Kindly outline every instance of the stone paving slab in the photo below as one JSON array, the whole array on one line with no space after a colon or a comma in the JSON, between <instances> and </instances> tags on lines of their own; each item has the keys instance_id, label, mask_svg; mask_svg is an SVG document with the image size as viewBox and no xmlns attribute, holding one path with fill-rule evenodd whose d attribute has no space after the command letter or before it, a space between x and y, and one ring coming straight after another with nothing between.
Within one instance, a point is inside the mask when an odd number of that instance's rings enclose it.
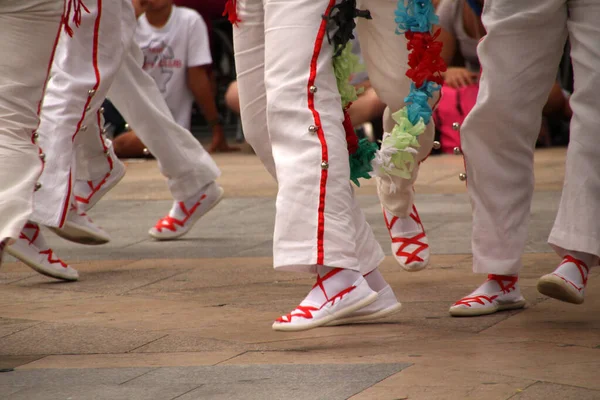
<instances>
[{"instance_id":1,"label":"stone paving slab","mask_svg":"<svg viewBox=\"0 0 600 400\"><path fill-rule=\"evenodd\" d=\"M117 399L136 400L193 399L242 399L246 400L279 399L304 399L343 400L406 368L411 364L380 364L290 365L243 365L149 368L122 368L86 369L84 374L66 369L23 370L0 374L0 390L8 387L8 392L0 393L8 400L42 400L71 398L81 400L113 400ZM17 386L19 390L11 394Z\"/></svg>"}]
</instances>

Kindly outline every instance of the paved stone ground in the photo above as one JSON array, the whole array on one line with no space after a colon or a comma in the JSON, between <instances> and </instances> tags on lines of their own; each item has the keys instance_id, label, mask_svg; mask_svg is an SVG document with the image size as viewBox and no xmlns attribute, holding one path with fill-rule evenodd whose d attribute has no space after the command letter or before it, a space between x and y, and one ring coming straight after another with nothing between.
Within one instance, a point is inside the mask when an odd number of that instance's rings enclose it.
<instances>
[{"instance_id":1,"label":"paved stone ground","mask_svg":"<svg viewBox=\"0 0 600 400\"><path fill-rule=\"evenodd\" d=\"M311 279L294 273L274 273L271 267L271 235L276 187L252 154L217 155L227 198L182 240L157 244L146 236L147 229L170 208L170 196L154 162L128 162L128 176L90 213L114 238L108 246L88 247L68 243L48 233L47 238L59 255L80 270L81 280L75 283L55 283L9 258L0 271L0 369L15 369L0 374L0 398L14 400L95 399L126 400L267 399L600 399L600 271L592 271L585 305L573 306L545 298L535 291L536 278L553 269L558 260L545 243L558 204L563 176L564 149L538 150L536 164L537 183L522 283L528 309L469 319L453 319L446 314L450 304L476 287L483 277L470 274L470 210L463 183L457 179L463 160L452 156L432 157L424 164L416 189L418 206L434 251L430 268L414 275L403 272L389 255L381 268L403 304L402 312L378 324L324 328L298 333L274 333L270 328L271 320L294 307L312 284ZM358 191L361 203L378 239L388 251L389 241L372 182L366 182Z\"/></svg>"}]
</instances>

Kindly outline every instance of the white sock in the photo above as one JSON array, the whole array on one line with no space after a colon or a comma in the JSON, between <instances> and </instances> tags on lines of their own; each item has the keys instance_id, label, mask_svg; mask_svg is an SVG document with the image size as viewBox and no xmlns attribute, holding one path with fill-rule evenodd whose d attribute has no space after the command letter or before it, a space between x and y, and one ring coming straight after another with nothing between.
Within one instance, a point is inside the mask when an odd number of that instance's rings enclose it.
<instances>
[{"instance_id":1,"label":"white sock","mask_svg":"<svg viewBox=\"0 0 600 400\"><path fill-rule=\"evenodd\" d=\"M398 219L393 223L392 228L394 232L401 232L405 234L412 234L420 232L421 228L419 224L409 215L409 216L403 218L401 217L397 217ZM391 223L393 218L396 216L390 212L385 209L389 223Z\"/></svg>"},{"instance_id":2,"label":"white sock","mask_svg":"<svg viewBox=\"0 0 600 400\"><path fill-rule=\"evenodd\" d=\"M302 302L301 304L307 303L320 306L335 296L342 291L353 285L361 276L359 272L347 269L336 268L324 266L317 266L317 283Z\"/></svg>"},{"instance_id":3,"label":"white sock","mask_svg":"<svg viewBox=\"0 0 600 400\"><path fill-rule=\"evenodd\" d=\"M598 263L598 257L592 254L582 252L572 251L568 251L565 255L569 255L574 258L585 263L588 268L590 268L597 265Z\"/></svg>"},{"instance_id":4,"label":"white sock","mask_svg":"<svg viewBox=\"0 0 600 400\"><path fill-rule=\"evenodd\" d=\"M378 292L385 288L388 284L381 273L378 268L376 268L364 276L371 289Z\"/></svg>"},{"instance_id":5,"label":"white sock","mask_svg":"<svg viewBox=\"0 0 600 400\"><path fill-rule=\"evenodd\" d=\"M215 185L214 181L203 187L195 194L182 201L175 200L171 209L168 216L178 219L182 219L186 217L186 215L181 207L180 203L183 203L188 213L190 213L197 203L204 199L203 197L211 185Z\"/></svg>"},{"instance_id":6,"label":"white sock","mask_svg":"<svg viewBox=\"0 0 600 400\"><path fill-rule=\"evenodd\" d=\"M500 275L490 274L485 282L477 289L473 293L486 295L497 294L498 292L502 292L502 287L500 281L505 288L510 288L518 285L518 275ZM514 278L517 278L513 285ZM491 278L494 277L495 279Z\"/></svg>"},{"instance_id":7,"label":"white sock","mask_svg":"<svg viewBox=\"0 0 600 400\"><path fill-rule=\"evenodd\" d=\"M572 251L568 251L566 256L558 267L554 272L555 273L565 278L580 287L585 287L590 267L596 263L597 263L597 257L593 254ZM585 265L580 266L568 260L568 256L572 256L575 260L583 262Z\"/></svg>"}]
</instances>

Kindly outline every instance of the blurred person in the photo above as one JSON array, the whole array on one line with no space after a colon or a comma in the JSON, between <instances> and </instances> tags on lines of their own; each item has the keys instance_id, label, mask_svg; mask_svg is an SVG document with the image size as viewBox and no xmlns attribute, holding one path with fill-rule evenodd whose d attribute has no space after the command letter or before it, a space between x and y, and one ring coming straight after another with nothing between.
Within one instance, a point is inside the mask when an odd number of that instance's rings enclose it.
<instances>
[{"instance_id":1,"label":"blurred person","mask_svg":"<svg viewBox=\"0 0 600 400\"><path fill-rule=\"evenodd\" d=\"M570 42L574 76L574 92L570 100L573 115L571 121L571 139L567 152L565 180L558 212L548 242L562 259L554 272L540 278L537 287L539 292L555 299L576 304L582 304L590 268L598 265L600 253L600 170L600 147L596 132L600 122L598 107L600 103L600 3L568 0L533 0L521 2L486 0L482 20L488 33L477 48L482 68L478 100L461 129L462 146L465 157L467 186L473 208L473 272L488 274L485 282L469 295L455 303L449 310L452 316L475 316L524 307L526 302L521 294L518 280L528 233L528 224L534 187L533 164L534 150L544 106L553 87L567 36Z\"/></svg>"},{"instance_id":2,"label":"blurred person","mask_svg":"<svg viewBox=\"0 0 600 400\"><path fill-rule=\"evenodd\" d=\"M76 179L85 175L99 164L104 164L117 171L124 170L124 166L117 161L103 138L100 108L104 97L120 65L123 54L121 39L132 39L134 24L121 17L129 15L124 11L134 12L131 3L127 1L110 2L110 6L103 6L101 1L85 4L69 0L65 5L63 27L57 40L56 54L51 65L50 74L40 112L40 123L37 130L38 142L44 150L42 157L45 167L39 179L30 218L15 243L7 247L7 252L31 267L49 276L64 280L78 280L78 273L56 255L46 242L41 230L43 224L65 239L85 244L102 244L110 241L110 236L90 219L75 200L73 187ZM84 147L86 141L95 141L102 144L102 153L92 157L79 150ZM81 168L78 160L81 155Z\"/></svg>"},{"instance_id":3,"label":"blurred person","mask_svg":"<svg viewBox=\"0 0 600 400\"><path fill-rule=\"evenodd\" d=\"M155 80L177 122L189 131L191 123L192 107L195 100L200 107L213 134L209 152L228 152L240 149L228 145L215 102L213 86L209 76L208 68L212 63L208 33L205 22L197 12L188 8L175 6L172 0L138 0L145 11L138 19L138 27L134 38L144 53L144 68Z\"/></svg>"},{"instance_id":4,"label":"blurred person","mask_svg":"<svg viewBox=\"0 0 600 400\"><path fill-rule=\"evenodd\" d=\"M477 44L485 35L485 29L481 20L481 12L484 0L441 0L437 9L441 30L440 39L444 45L441 55L449 66L443 74L444 82L443 95L434 114L437 129L440 135L441 151L445 153L450 153L460 146L459 129L465 118L475 104L479 88L480 65L477 53ZM568 101L559 84L555 83L553 88L548 97L547 106L543 108L544 122L540 128L540 141L549 144L551 134L548 127L547 119L560 118L570 118L570 113L568 109Z\"/></svg>"},{"instance_id":5,"label":"blurred person","mask_svg":"<svg viewBox=\"0 0 600 400\"><path fill-rule=\"evenodd\" d=\"M171 239L187 233L198 219L221 201L223 190L215 181L220 172L208 154L189 132L175 122L153 79L141 69L143 55L133 40L135 26L135 14L130 0L90 3L84 7L77 2L72 9L77 22L71 26L66 23L58 39L57 56L52 64L51 75L41 110L41 122L36 136L46 152L40 156L47 166L36 187L33 212L16 242L8 247L8 252L33 268L57 279L74 280L78 278L77 272L56 256L46 243L40 230L40 225L46 225L65 239L85 244L101 244L110 240L109 235L93 223L85 213L124 176L125 168L115 155L111 143L104 135L102 103L107 91L129 119L135 122L146 135L147 144L158 157L161 170L169 179L169 187L175 198L171 211L150 230L150 235L158 239Z\"/></svg>"},{"instance_id":6,"label":"blurred person","mask_svg":"<svg viewBox=\"0 0 600 400\"><path fill-rule=\"evenodd\" d=\"M31 214L33 207L33 196L37 180L42 171L44 162L42 150L38 147L36 130L39 124L39 114L46 82L49 75L50 66L55 53L57 39L62 26L61 21L65 4L63 0L5 0L0 3L0 54L4 55L0 61L0 164L2 171L0 175L0 215L2 223L0 227L0 264L7 244L18 239Z\"/></svg>"}]
</instances>

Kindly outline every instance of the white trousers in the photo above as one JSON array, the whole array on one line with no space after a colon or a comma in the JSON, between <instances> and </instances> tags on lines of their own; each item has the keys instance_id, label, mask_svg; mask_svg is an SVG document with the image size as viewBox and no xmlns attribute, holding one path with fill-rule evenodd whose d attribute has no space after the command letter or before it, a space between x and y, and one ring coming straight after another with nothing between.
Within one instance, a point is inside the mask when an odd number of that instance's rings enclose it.
<instances>
[{"instance_id":1,"label":"white trousers","mask_svg":"<svg viewBox=\"0 0 600 400\"><path fill-rule=\"evenodd\" d=\"M102 133L103 120L99 110L121 64L126 43L131 43L136 22L132 4L126 0L103 1L99 0L85 0L84 5L90 11L80 10L81 19L79 27L74 23L71 16L67 16L67 21L74 33L71 37L65 28L61 32L42 109L40 126L38 130L40 146L44 149L46 166L40 180L42 187L35 193L32 220L47 226L62 226L65 222L72 193L73 180L78 176L74 170L75 162L75 149L82 146L81 139L93 140L104 145ZM114 155L107 151L95 162L101 162L111 169ZM76 15L78 10L72 9L72 14ZM84 158L92 156L84 153Z\"/></svg>"},{"instance_id":2,"label":"white trousers","mask_svg":"<svg viewBox=\"0 0 600 400\"><path fill-rule=\"evenodd\" d=\"M279 185L274 240L274 267L285 269L313 271L315 265L326 265L356 270L365 273L377 267L383 257L383 253L361 211L349 182L349 165L340 98L332 67L332 48L326 37L322 15L336 3L332 0L308 0L289 2L262 0L237 0L237 11L241 22L233 29L242 121L246 138ZM394 12L397 2L390 0L372 0L360 5L369 9L373 17L371 21L359 20L358 33L372 85L384 102L395 111L404 105L403 99L409 93L410 83L404 75L408 65L405 37L395 35ZM408 215L412 204L412 181L399 179L397 194L388 197L387 182L381 182L384 206L401 215ZM430 151L433 135L433 129L420 136L422 145L418 159L424 158ZM393 124L388 114L385 127L390 130ZM310 125L318 128L316 133L309 131Z\"/></svg>"},{"instance_id":3,"label":"white trousers","mask_svg":"<svg viewBox=\"0 0 600 400\"><path fill-rule=\"evenodd\" d=\"M81 24L72 37L63 32L59 45L62 57L55 60L42 114L40 137L46 152L46 163L52 167L43 173L41 179L42 189L36 192L33 220L46 226L62 226L66 218L74 179L86 181L100 179L110 172L116 158L110 143L104 140L100 107L107 94L159 162L161 171L169 180L169 186L175 200L184 200L197 193L202 187L216 179L220 172L213 160L189 131L179 126L174 120L153 79L142 70L143 54L132 38L136 23L130 0L104 2L88 0L86 6L90 12L82 14Z\"/></svg>"},{"instance_id":4,"label":"white trousers","mask_svg":"<svg viewBox=\"0 0 600 400\"><path fill-rule=\"evenodd\" d=\"M522 267L521 258L527 238L530 207L534 188L533 165L534 148L541 121L542 109L555 78L566 37L570 37L576 89L570 101L574 114L571 124L571 140L567 154L565 181L559 210L549 241L560 255L569 249L600 256L600 142L597 137L600 121L600 3L596 0L540 0L518 1L486 0L483 19L488 33L477 49L483 70L477 104L466 119L461 130L462 146L466 161L468 189L473 207L473 240L474 272L516 275Z\"/></svg>"},{"instance_id":5,"label":"white trousers","mask_svg":"<svg viewBox=\"0 0 600 400\"><path fill-rule=\"evenodd\" d=\"M0 172L0 241L6 238L17 238L32 211L34 186L42 170L42 164L34 135L39 123L38 114L49 69L55 42L59 31L64 5L64 0L1 0L0 6Z\"/></svg>"},{"instance_id":6,"label":"white trousers","mask_svg":"<svg viewBox=\"0 0 600 400\"><path fill-rule=\"evenodd\" d=\"M153 78L142 69L143 55L137 44L132 42L108 95L112 102L157 160L162 174L168 178L169 189L175 200L183 201L198 193L202 187L218 178L220 171L212 158L199 142L190 132L175 121ZM103 177L107 171L105 170L95 175L90 174L88 180ZM89 150L99 152L103 148L93 143Z\"/></svg>"}]
</instances>

